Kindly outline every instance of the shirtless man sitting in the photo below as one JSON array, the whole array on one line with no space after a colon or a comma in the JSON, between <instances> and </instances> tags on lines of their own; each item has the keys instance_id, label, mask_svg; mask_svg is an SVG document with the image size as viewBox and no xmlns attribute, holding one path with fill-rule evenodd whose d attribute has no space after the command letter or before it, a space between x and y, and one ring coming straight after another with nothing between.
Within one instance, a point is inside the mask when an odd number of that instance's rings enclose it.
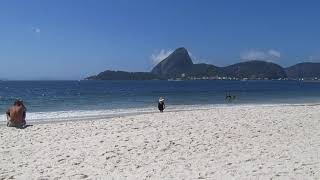
<instances>
[{"instance_id":1,"label":"shirtless man sitting","mask_svg":"<svg viewBox=\"0 0 320 180\"><path fill-rule=\"evenodd\" d=\"M17 100L13 103L15 104L9 108L7 112L6 111L8 121L7 124L8 127L14 127L23 128L26 124L25 117L26 119L26 108L21 100Z\"/></svg>"}]
</instances>

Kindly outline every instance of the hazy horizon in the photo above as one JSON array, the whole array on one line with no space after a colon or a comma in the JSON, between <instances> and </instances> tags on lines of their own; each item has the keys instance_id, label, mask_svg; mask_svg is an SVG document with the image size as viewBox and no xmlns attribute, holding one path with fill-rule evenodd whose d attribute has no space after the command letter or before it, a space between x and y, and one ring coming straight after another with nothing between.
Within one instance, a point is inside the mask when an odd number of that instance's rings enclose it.
<instances>
[{"instance_id":1,"label":"hazy horizon","mask_svg":"<svg viewBox=\"0 0 320 180\"><path fill-rule=\"evenodd\" d=\"M127 0L111 1L106 0L90 1L81 0L77 1L50 1L32 0L28 1L6 0L1 2L0 11L0 22L2 26L0 30L0 60L2 67L0 74L0 79L7 80L78 80L105 70L140 71L150 71L155 64L179 47L186 47L195 63L203 62L220 66L224 66L240 62L242 59L271 61L285 67L301 62L320 62L320 25L317 24L320 13L317 9L320 3L316 1L303 2L299 1L255 1L251 0L239 1L209 1L177 0L151 1L145 0L131 1Z\"/></svg>"}]
</instances>

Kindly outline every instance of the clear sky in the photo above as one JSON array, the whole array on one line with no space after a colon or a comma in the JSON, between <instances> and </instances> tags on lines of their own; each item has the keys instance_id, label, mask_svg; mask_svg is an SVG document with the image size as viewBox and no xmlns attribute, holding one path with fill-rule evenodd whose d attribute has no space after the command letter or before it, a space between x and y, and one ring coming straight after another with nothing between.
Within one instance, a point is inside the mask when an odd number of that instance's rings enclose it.
<instances>
[{"instance_id":1,"label":"clear sky","mask_svg":"<svg viewBox=\"0 0 320 180\"><path fill-rule=\"evenodd\" d=\"M173 50L182 46L187 48L195 62L203 62L222 66L245 60L255 59L266 60L276 62L285 67L303 61L320 61L320 1L283 0L142 0L3 0L0 3L0 79L80 79L107 69L131 71L150 71L154 64Z\"/></svg>"}]
</instances>

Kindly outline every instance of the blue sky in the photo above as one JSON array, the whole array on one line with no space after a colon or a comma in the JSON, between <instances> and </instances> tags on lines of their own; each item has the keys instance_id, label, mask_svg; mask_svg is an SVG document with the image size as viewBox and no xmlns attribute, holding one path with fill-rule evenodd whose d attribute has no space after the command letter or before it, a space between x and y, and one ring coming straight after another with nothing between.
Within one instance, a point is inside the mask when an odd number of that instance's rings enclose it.
<instances>
[{"instance_id":1,"label":"blue sky","mask_svg":"<svg viewBox=\"0 0 320 180\"><path fill-rule=\"evenodd\" d=\"M131 71L149 71L155 63L177 48L183 46L189 50L194 61L209 63L222 66L246 60L255 59L272 61L287 66L303 61L320 61L320 16L320 1L268 0L200 0L109 0L31 0L25 1L17 0L1 0L0 5L0 60L1 64L0 79L80 79L107 69Z\"/></svg>"}]
</instances>

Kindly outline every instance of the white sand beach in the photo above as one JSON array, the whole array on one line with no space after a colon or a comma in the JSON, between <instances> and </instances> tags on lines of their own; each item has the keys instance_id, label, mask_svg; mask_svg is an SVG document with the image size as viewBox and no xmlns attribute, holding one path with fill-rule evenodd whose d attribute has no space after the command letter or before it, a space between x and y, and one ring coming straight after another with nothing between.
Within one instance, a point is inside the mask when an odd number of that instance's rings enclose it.
<instances>
[{"instance_id":1,"label":"white sand beach","mask_svg":"<svg viewBox=\"0 0 320 180\"><path fill-rule=\"evenodd\" d=\"M256 105L247 106L217 107L207 110L155 113L108 119L38 124L22 130L0 126L0 179L133 179L291 179L320 179L320 105L301 105L297 106L281 105L268 106Z\"/></svg>"}]
</instances>

